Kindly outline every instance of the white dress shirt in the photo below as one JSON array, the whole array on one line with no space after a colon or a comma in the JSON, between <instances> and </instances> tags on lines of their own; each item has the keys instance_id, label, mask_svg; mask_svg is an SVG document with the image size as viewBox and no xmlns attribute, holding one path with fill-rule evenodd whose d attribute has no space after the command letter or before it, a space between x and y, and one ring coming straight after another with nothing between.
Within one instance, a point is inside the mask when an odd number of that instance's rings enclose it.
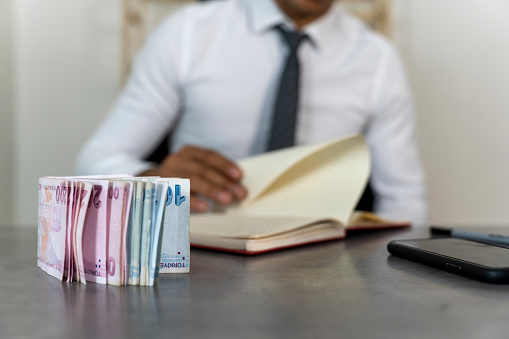
<instances>
[{"instance_id":1,"label":"white dress shirt","mask_svg":"<svg viewBox=\"0 0 509 339\"><path fill-rule=\"evenodd\" d=\"M170 128L174 128L171 145L173 152L188 144L215 150L232 159L263 152L266 147L276 89L288 49L280 36L273 28L277 24L294 25L272 0L230 0L190 4L165 20L151 36L136 61L129 81L110 113L82 150L77 163L77 174L140 173L154 165L143 160L157 145ZM401 63L393 47L385 40L365 27L362 23L334 5L325 15L302 29L309 37L299 48L301 75L299 110L297 119L296 144L314 143L357 133L364 133L371 151L372 161L371 183L376 197L375 212L386 218L412 220L417 225L427 221L427 207L422 173L415 142L413 102Z\"/></svg>"}]
</instances>

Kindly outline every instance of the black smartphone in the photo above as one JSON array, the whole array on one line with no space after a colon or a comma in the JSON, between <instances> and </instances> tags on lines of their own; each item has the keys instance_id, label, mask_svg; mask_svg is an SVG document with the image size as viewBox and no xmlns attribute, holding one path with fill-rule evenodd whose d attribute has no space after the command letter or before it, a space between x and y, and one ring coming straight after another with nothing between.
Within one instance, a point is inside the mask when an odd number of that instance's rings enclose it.
<instances>
[{"instance_id":1,"label":"black smartphone","mask_svg":"<svg viewBox=\"0 0 509 339\"><path fill-rule=\"evenodd\" d=\"M490 283L504 284L509 282L509 249L494 245L456 238L432 238L428 239L396 240L390 242L387 246L388 251L393 255L414 261L471 278Z\"/></svg>"}]
</instances>

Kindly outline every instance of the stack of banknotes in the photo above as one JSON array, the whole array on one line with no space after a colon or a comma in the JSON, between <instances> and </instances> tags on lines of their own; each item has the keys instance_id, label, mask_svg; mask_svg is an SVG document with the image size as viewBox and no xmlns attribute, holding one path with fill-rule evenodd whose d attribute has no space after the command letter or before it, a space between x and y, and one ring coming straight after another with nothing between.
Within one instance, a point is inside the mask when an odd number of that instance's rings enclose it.
<instances>
[{"instance_id":1,"label":"stack of banknotes","mask_svg":"<svg viewBox=\"0 0 509 339\"><path fill-rule=\"evenodd\" d=\"M70 177L43 177L39 179L38 250L38 267L54 277L68 282L77 281L85 284L89 281L103 284L122 285L139 285L152 286L157 284L159 273L188 273L190 264L189 235L189 222L190 210L189 205L190 183L188 179L148 177L139 178L127 175L112 176Z\"/></svg>"}]
</instances>

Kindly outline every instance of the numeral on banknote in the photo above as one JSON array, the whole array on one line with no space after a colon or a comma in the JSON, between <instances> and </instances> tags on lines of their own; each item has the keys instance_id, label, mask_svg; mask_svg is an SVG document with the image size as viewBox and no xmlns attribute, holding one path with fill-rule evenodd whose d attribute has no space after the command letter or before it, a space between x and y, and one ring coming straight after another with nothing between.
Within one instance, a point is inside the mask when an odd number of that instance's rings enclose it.
<instances>
[{"instance_id":1,"label":"numeral on banknote","mask_svg":"<svg viewBox=\"0 0 509 339\"><path fill-rule=\"evenodd\" d=\"M58 186L56 188L56 203L59 204L66 204L68 203L68 199L67 198L70 192L70 186L69 188Z\"/></svg>"},{"instance_id":2,"label":"numeral on banknote","mask_svg":"<svg viewBox=\"0 0 509 339\"><path fill-rule=\"evenodd\" d=\"M86 189L82 189L81 192L81 196L80 200L81 202L81 206L83 206L83 202L85 199L87 195L87 191L88 192Z\"/></svg>"},{"instance_id":3,"label":"numeral on banknote","mask_svg":"<svg viewBox=\"0 0 509 339\"><path fill-rule=\"evenodd\" d=\"M175 184L175 204L176 206L180 206L185 200L186 199L185 196L181 196L181 186L177 184L176 186ZM171 187L168 187L168 191L167 200L166 204L167 206L171 204L173 199L173 193Z\"/></svg>"},{"instance_id":4,"label":"numeral on banknote","mask_svg":"<svg viewBox=\"0 0 509 339\"><path fill-rule=\"evenodd\" d=\"M110 187L108 191L108 197L109 199L113 199L118 200L120 192L118 187L112 188L114 187Z\"/></svg>"},{"instance_id":5,"label":"numeral on banknote","mask_svg":"<svg viewBox=\"0 0 509 339\"><path fill-rule=\"evenodd\" d=\"M91 198L89 201L88 207L91 207L92 205L97 209L98 209L102 206L102 202L100 199L100 194L102 191L103 187L100 185L94 185L91 194Z\"/></svg>"},{"instance_id":6,"label":"numeral on banknote","mask_svg":"<svg viewBox=\"0 0 509 339\"><path fill-rule=\"evenodd\" d=\"M108 262L107 268L109 276L114 276L116 267L115 266L115 262L114 258L110 256Z\"/></svg>"}]
</instances>

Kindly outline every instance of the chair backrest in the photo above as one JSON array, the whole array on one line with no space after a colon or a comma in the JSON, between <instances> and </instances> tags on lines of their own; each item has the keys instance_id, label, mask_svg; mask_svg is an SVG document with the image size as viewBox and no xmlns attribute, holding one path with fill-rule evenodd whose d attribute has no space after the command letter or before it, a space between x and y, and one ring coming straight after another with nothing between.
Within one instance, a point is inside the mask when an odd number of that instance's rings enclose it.
<instances>
[{"instance_id":1,"label":"chair backrest","mask_svg":"<svg viewBox=\"0 0 509 339\"><path fill-rule=\"evenodd\" d=\"M148 34L163 18L183 5L196 0L122 0L122 32L121 73L122 83L124 83L129 73L132 61L144 42ZM387 36L391 35L391 0L342 0L338 3L347 10L362 19L374 29Z\"/></svg>"}]
</instances>

